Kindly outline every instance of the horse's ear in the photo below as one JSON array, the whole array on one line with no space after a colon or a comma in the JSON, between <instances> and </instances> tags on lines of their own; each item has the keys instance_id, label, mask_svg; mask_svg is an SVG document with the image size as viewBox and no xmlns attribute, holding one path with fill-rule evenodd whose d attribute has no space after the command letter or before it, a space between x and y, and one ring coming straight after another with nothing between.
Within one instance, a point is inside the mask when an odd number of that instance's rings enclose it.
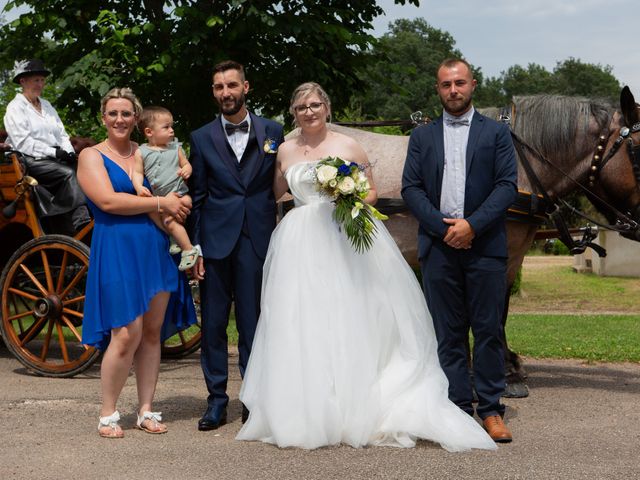
<instances>
[{"instance_id":1,"label":"horse's ear","mask_svg":"<svg viewBox=\"0 0 640 480\"><path fill-rule=\"evenodd\" d=\"M638 106L637 106L633 95L627 85L622 89L620 97L621 111L623 115L625 120L625 124L630 127L639 121L640 121L640 116L638 112Z\"/></svg>"}]
</instances>

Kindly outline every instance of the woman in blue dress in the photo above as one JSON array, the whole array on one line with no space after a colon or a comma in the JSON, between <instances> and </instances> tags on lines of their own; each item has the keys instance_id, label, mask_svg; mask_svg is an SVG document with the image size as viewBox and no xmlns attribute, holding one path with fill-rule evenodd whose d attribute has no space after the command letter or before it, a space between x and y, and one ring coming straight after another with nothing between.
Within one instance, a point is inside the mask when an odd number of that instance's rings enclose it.
<instances>
[{"instance_id":1,"label":"woman in blue dress","mask_svg":"<svg viewBox=\"0 0 640 480\"><path fill-rule=\"evenodd\" d=\"M129 88L114 88L101 101L102 120L107 130L107 139L94 147L83 150L78 163L78 180L88 199L95 221L91 248L83 326L83 343L105 350L101 368L102 403L98 430L101 437L121 438L124 434L118 423L120 416L116 408L117 401L133 364L135 370L139 404L137 426L148 433L163 433L167 430L159 414L151 409L159 371L161 342L160 334L170 293L178 289L178 272L168 252L168 237L152 221L148 214L155 212L164 212L183 222L189 212L191 205L190 199L171 193L164 197L138 197L130 180L134 169L134 154L139 146L129 139L143 107Z\"/></svg>"}]
</instances>

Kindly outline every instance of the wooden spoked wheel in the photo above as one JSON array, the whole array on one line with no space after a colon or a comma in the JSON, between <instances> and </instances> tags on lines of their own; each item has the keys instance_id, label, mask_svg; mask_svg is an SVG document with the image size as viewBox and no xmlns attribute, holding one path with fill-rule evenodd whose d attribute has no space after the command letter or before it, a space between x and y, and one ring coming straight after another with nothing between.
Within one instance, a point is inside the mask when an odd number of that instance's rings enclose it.
<instances>
[{"instance_id":1,"label":"wooden spoked wheel","mask_svg":"<svg viewBox=\"0 0 640 480\"><path fill-rule=\"evenodd\" d=\"M179 332L163 342L162 349L162 359L171 359L182 358L191 354L198 350L201 344L201 321L200 298L198 283L197 281L191 281L190 285L198 322L187 329Z\"/></svg>"},{"instance_id":2,"label":"wooden spoked wheel","mask_svg":"<svg viewBox=\"0 0 640 480\"><path fill-rule=\"evenodd\" d=\"M46 235L29 241L16 251L6 265L0 278L0 288L2 299L2 315L0 329L4 342L17 359L30 370L41 375L55 377L70 377L87 369L99 356L100 352L94 348L83 345L81 339L86 281L89 259L89 250L86 245L72 238L60 235Z\"/></svg>"}]
</instances>

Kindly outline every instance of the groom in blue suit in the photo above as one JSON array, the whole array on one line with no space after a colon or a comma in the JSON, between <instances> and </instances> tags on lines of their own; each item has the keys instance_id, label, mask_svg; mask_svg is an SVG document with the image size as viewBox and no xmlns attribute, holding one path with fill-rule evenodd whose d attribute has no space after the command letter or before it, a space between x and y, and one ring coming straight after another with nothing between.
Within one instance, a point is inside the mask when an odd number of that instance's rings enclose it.
<instances>
[{"instance_id":1,"label":"groom in blue suit","mask_svg":"<svg viewBox=\"0 0 640 480\"><path fill-rule=\"evenodd\" d=\"M505 387L504 355L501 339L501 323L506 287L507 244L505 222L506 211L515 199L518 191L515 154L508 127L483 116L473 109L472 96L476 83L468 63L460 59L447 59L438 67L436 88L444 108L444 114L426 126L416 128L411 136L402 181L402 196L419 223L418 252L421 265L425 295L432 315L437 338L440 363L449 381L449 398L462 409L473 416L474 411L472 403L474 386L479 400L476 410L490 436L497 442L511 442L511 431L503 424L504 406L499 402ZM469 329L474 334L471 377L467 360L467 345Z\"/></svg>"},{"instance_id":2,"label":"groom in blue suit","mask_svg":"<svg viewBox=\"0 0 640 480\"><path fill-rule=\"evenodd\" d=\"M193 269L194 277L200 281L202 314L202 332L201 363L209 394L207 410L197 424L200 431L213 430L226 423L229 397L226 392L228 373L227 327L230 310L233 302L239 338L238 344L240 372L243 377L249 356L259 315L263 265L270 237L276 222L276 205L272 187L277 146L283 141L283 127L276 122L256 116L248 111L245 104L245 97L250 88L242 65L233 61L225 61L215 66L213 76L213 95L222 113L215 120L192 132L190 141L191 149L190 161L193 168L190 187L193 203L190 221L191 240L202 247L202 253ZM242 420L246 422L249 412L243 405Z\"/></svg>"}]
</instances>

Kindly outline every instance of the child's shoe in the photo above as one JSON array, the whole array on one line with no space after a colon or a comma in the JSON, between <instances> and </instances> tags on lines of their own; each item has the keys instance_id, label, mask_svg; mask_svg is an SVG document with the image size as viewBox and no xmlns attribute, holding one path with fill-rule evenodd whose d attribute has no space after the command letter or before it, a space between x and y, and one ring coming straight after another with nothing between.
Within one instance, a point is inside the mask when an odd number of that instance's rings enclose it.
<instances>
[{"instance_id":1,"label":"child's shoe","mask_svg":"<svg viewBox=\"0 0 640 480\"><path fill-rule=\"evenodd\" d=\"M173 255L176 254L180 253L182 250L178 244L177 244L173 238L174 237L170 237L170 244L169 253Z\"/></svg>"},{"instance_id":2,"label":"child's shoe","mask_svg":"<svg viewBox=\"0 0 640 480\"><path fill-rule=\"evenodd\" d=\"M182 271L187 270L193 267L198 259L199 253L199 249L195 247L191 249L186 251L182 251L181 256L181 260L178 269Z\"/></svg>"}]
</instances>

